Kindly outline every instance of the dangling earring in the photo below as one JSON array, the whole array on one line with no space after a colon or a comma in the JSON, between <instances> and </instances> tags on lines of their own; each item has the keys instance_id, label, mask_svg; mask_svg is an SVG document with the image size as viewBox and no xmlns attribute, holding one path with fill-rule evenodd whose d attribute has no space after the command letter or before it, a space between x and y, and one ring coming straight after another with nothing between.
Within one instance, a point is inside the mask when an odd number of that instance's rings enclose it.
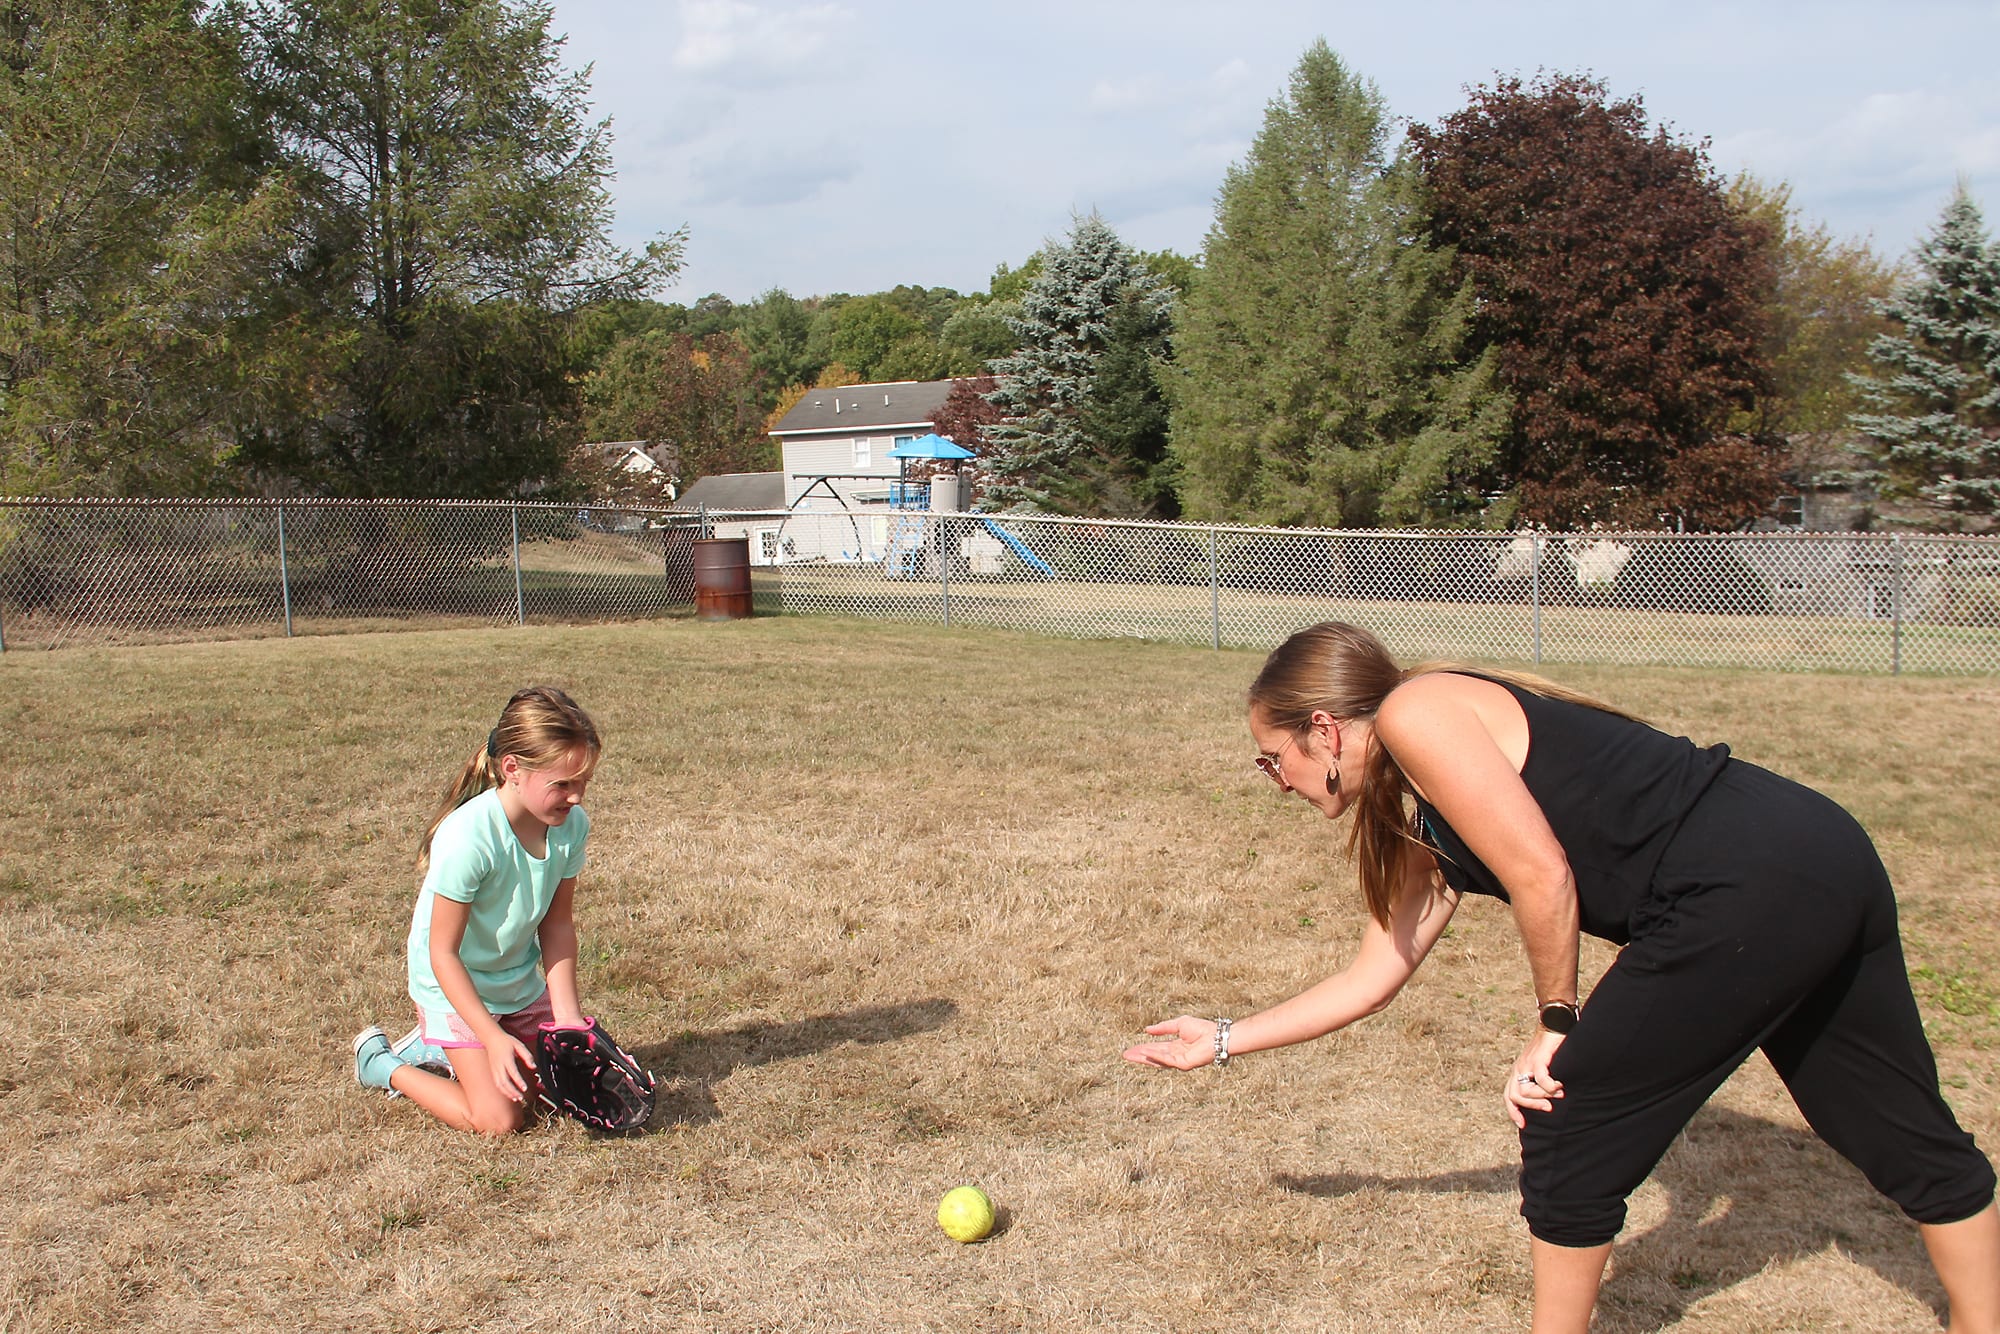
<instances>
[{"instance_id":1,"label":"dangling earring","mask_svg":"<svg viewBox=\"0 0 2000 1334\"><path fill-rule=\"evenodd\" d=\"M1340 781L1340 772L1337 760L1329 769L1325 782L1326 789L1329 795L1338 794Z\"/></svg>"}]
</instances>

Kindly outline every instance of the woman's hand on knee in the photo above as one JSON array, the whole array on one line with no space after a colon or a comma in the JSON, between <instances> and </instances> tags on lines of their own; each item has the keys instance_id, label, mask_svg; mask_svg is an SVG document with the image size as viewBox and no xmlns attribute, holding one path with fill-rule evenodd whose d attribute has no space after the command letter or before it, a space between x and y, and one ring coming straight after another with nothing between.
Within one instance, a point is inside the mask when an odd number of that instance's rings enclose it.
<instances>
[{"instance_id":1,"label":"woman's hand on knee","mask_svg":"<svg viewBox=\"0 0 2000 1334\"><path fill-rule=\"evenodd\" d=\"M1504 1095L1510 1118L1518 1130L1525 1127L1524 1108L1545 1112L1553 1109L1553 1100L1563 1095L1563 1086L1549 1071L1550 1062L1564 1040L1564 1035L1544 1030L1539 1031L1510 1069Z\"/></svg>"}]
</instances>

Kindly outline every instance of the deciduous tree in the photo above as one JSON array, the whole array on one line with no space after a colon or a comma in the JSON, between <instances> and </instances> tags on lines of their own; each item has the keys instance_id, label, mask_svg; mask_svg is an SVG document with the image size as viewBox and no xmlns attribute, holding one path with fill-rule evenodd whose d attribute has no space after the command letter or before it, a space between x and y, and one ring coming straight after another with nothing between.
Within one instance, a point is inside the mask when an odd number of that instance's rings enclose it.
<instances>
[{"instance_id":1,"label":"deciduous tree","mask_svg":"<svg viewBox=\"0 0 2000 1334\"><path fill-rule=\"evenodd\" d=\"M221 484L238 424L257 412L265 385L306 375L306 360L285 328L266 318L262 294L285 243L294 200L242 109L249 100L228 24L187 0L16 0L0 10L0 489L13 493L201 493Z\"/></svg>"},{"instance_id":2,"label":"deciduous tree","mask_svg":"<svg viewBox=\"0 0 2000 1334\"><path fill-rule=\"evenodd\" d=\"M1688 523L1696 511L1713 516L1713 506L1677 491L1676 477L1711 476L1715 468L1676 458L1712 447L1767 384L1763 321L1773 280L1758 226L1730 208L1703 147L1649 126L1640 99L1610 101L1604 84L1580 75L1544 75L1529 85L1514 77L1474 90L1470 104L1433 128L1415 127L1411 137L1429 188L1429 221L1434 242L1453 247L1478 296L1475 343L1496 350L1498 379L1513 397L1512 418L1498 458L1497 481L1513 489L1522 518L1566 527L1597 521ZM1776 453L1781 443L1757 438L1748 447Z\"/></svg>"},{"instance_id":3,"label":"deciduous tree","mask_svg":"<svg viewBox=\"0 0 2000 1334\"><path fill-rule=\"evenodd\" d=\"M761 470L776 466L775 447L768 437L758 375L748 349L732 334L714 334L698 341L686 333L650 335L623 343L584 383L588 418L596 439L645 441L656 457L673 461L672 472L683 487L699 477L720 473Z\"/></svg>"},{"instance_id":4,"label":"deciduous tree","mask_svg":"<svg viewBox=\"0 0 2000 1334\"><path fill-rule=\"evenodd\" d=\"M588 119L586 74L563 70L548 4L505 0L248 0L242 11L274 128L303 184L309 218L290 283L307 295L298 316L328 331L322 400L268 425L249 451L263 470L312 488L363 495L498 495L559 474L575 435L575 375L564 317L587 302L642 295L676 270L681 239L662 237L637 256L610 243L609 126Z\"/></svg>"}]
</instances>

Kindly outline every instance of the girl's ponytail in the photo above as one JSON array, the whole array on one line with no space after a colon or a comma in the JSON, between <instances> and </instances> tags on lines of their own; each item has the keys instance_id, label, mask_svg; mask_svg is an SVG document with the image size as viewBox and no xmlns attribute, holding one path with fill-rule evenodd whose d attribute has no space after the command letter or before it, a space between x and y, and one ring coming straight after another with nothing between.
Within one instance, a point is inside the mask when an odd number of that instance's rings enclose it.
<instances>
[{"instance_id":1,"label":"girl's ponytail","mask_svg":"<svg viewBox=\"0 0 2000 1334\"><path fill-rule=\"evenodd\" d=\"M591 717L562 690L549 686L532 686L517 692L505 706L498 725L489 733L484 745L467 759L429 823L420 846L419 871L428 871L431 842L444 819L454 810L502 781L501 759L514 754L529 771L550 768L581 751L593 763L602 747Z\"/></svg>"},{"instance_id":2,"label":"girl's ponytail","mask_svg":"<svg viewBox=\"0 0 2000 1334\"><path fill-rule=\"evenodd\" d=\"M418 863L420 873L428 870L430 846L436 831L448 814L488 788L499 785L498 760L483 746L467 759L456 778L447 789L442 801L431 818L422 838Z\"/></svg>"}]
</instances>

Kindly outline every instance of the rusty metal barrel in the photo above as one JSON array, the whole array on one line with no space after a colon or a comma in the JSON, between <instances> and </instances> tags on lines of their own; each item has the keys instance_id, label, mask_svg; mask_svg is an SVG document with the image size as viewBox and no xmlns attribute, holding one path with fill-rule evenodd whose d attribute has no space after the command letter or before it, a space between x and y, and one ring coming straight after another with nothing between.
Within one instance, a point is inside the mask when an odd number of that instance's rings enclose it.
<instances>
[{"instance_id":1,"label":"rusty metal barrel","mask_svg":"<svg viewBox=\"0 0 2000 1334\"><path fill-rule=\"evenodd\" d=\"M693 544L693 569L697 618L703 620L725 620L745 618L752 616L752 591L747 537L697 539Z\"/></svg>"}]
</instances>

